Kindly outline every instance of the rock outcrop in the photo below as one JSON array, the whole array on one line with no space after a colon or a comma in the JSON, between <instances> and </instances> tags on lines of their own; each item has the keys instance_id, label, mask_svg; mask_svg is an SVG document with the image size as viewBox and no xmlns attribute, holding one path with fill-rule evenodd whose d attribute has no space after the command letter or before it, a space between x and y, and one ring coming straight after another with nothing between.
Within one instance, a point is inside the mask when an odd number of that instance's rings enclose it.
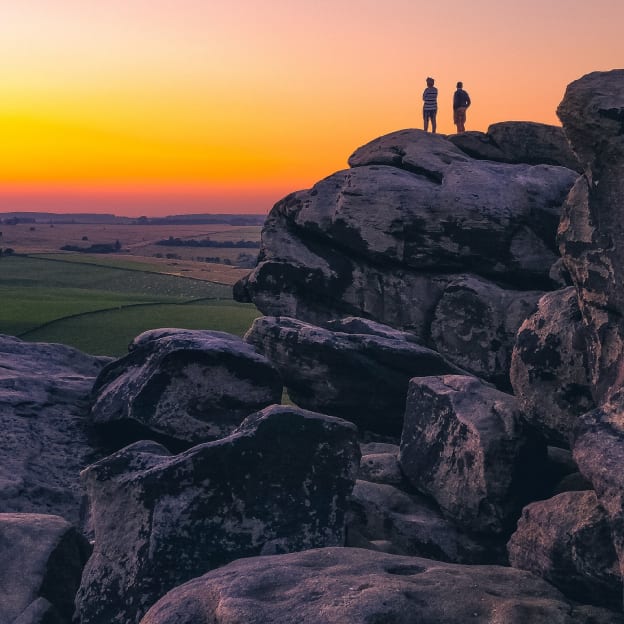
<instances>
[{"instance_id":1,"label":"rock outcrop","mask_svg":"<svg viewBox=\"0 0 624 624\"><path fill-rule=\"evenodd\" d=\"M493 327L486 326L487 317L478 319L454 309L449 333L462 336L449 345L447 354L464 353L463 368L470 360L470 351L483 349L466 340L472 328L478 331L478 340L503 341L507 356L501 375L500 356L493 358L494 370L480 357L478 369L468 372L497 380L506 375L515 332L511 313L505 320L505 332L500 331L503 306L523 295L513 292L554 287L549 271L557 260L555 236L561 206L578 173L567 168L545 165L505 164L471 159L445 137L414 130L404 130L382 137L358 149L350 158L351 169L335 173L308 190L291 194L276 205L265 222L258 267L235 287L235 298L251 301L266 315L293 317L319 326L336 317L355 316L368 318L414 334L423 346L444 345L441 319L449 317L450 305L437 315L436 337L431 335L431 320L446 291L457 292L457 281L476 277L489 281L487 296L498 290L494 301ZM481 289L473 289L472 298L479 299Z\"/></svg>"},{"instance_id":2,"label":"rock outcrop","mask_svg":"<svg viewBox=\"0 0 624 624\"><path fill-rule=\"evenodd\" d=\"M566 202L559 229L559 238L561 254L579 293L579 304L587 329L590 369L595 401L599 404L620 388L624 380L624 292L621 287L624 276L624 199L624 69L589 74L569 85L557 111L569 140L584 169L584 175L577 180Z\"/></svg>"},{"instance_id":3,"label":"rock outcrop","mask_svg":"<svg viewBox=\"0 0 624 624\"><path fill-rule=\"evenodd\" d=\"M72 525L59 516L39 514L0 513L0 623L5 624L21 623L44 624L70 624L74 610L74 597L80 582L82 570L91 550L89 543Z\"/></svg>"},{"instance_id":4,"label":"rock outcrop","mask_svg":"<svg viewBox=\"0 0 624 624\"><path fill-rule=\"evenodd\" d=\"M128 442L145 437L170 440L187 446L224 437L233 431L250 414L281 400L282 384L278 373L270 362L237 337L223 332L173 329L159 329L143 333L131 343L128 355L108 365L100 374L94 386L95 401L92 410L93 421L118 438L129 436Z\"/></svg>"},{"instance_id":5,"label":"rock outcrop","mask_svg":"<svg viewBox=\"0 0 624 624\"><path fill-rule=\"evenodd\" d=\"M189 624L245 622L249 624L294 624L302 622L309 624L367 624L386 622L394 624L436 623L441 624L555 624L621 624L624 620L621 615L599 608L578 605L568 600L550 585L530 573L502 566L461 566L413 557L402 557L351 548L328 548L300 553L240 560L188 583L171 592L150 609L140 624Z\"/></svg>"},{"instance_id":6,"label":"rock outcrop","mask_svg":"<svg viewBox=\"0 0 624 624\"><path fill-rule=\"evenodd\" d=\"M486 132L446 137L409 129L378 138L352 153L348 168L278 202L265 222L258 267L235 287L236 297L254 301L263 313L243 340L218 332L160 329L138 336L126 357L110 363L59 345L30 345L0 336L0 511L55 512L94 536L94 550L84 569L72 616L74 592L89 546L76 529L59 516L0 514L0 624L79 624L357 623L622 624L622 579L624 575L624 147L624 70L591 74L570 85L558 110L564 129L522 122L495 124ZM88 464L81 477L90 502L88 523L79 509L84 493L75 475ZM284 384L292 401L305 408L278 405Z\"/></svg>"},{"instance_id":7,"label":"rock outcrop","mask_svg":"<svg viewBox=\"0 0 624 624\"><path fill-rule=\"evenodd\" d=\"M88 414L91 389L95 379L110 358L93 357L63 345L24 342L10 336L0 336L0 502L0 512L16 512L60 515L73 524L80 525L83 494L78 475L81 469L101 456L92 434Z\"/></svg>"},{"instance_id":8,"label":"rock outcrop","mask_svg":"<svg viewBox=\"0 0 624 624\"><path fill-rule=\"evenodd\" d=\"M352 423L295 408L272 406L247 418L236 431L224 439L196 446L182 454L171 456L165 448L153 442L139 442L89 467L83 474L92 507L95 532L95 550L85 569L77 601L81 624L128 624L138 621L145 611L170 589L194 577L237 558L344 544L344 522L346 499L353 486L359 462L359 451Z\"/></svg>"}]
</instances>

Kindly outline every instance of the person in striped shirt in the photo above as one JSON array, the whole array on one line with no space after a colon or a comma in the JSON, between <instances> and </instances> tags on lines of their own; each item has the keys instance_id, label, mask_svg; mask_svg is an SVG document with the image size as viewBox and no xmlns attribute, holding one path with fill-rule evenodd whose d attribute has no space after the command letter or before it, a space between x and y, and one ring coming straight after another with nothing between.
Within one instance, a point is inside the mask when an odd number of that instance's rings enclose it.
<instances>
[{"instance_id":1,"label":"person in striped shirt","mask_svg":"<svg viewBox=\"0 0 624 624\"><path fill-rule=\"evenodd\" d=\"M429 76L426 80L427 86L423 93L423 111L424 129L426 133L428 130L430 120L431 122L432 133L436 132L437 101L438 91L436 87L434 87L434 79Z\"/></svg>"}]
</instances>

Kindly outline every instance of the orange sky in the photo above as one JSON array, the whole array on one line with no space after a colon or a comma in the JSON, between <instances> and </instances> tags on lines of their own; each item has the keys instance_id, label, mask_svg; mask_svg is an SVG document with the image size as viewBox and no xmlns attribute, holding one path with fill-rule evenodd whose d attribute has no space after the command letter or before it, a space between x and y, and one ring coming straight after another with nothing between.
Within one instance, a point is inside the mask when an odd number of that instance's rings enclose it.
<instances>
[{"instance_id":1,"label":"orange sky","mask_svg":"<svg viewBox=\"0 0 624 624\"><path fill-rule=\"evenodd\" d=\"M305 187L345 166L351 151L377 136L406 127L421 127L421 96L426 75L434 75L439 92L438 131L453 132L450 102L456 81L462 79L473 100L466 128L483 131L496 121L523 120L558 123L554 113L568 83L588 72L624 66L622 35L624 4L621 0L565 1L448 0L443 4L411 0L147 0L22 0L0 7L0 212L19 210L157 215L190 212L265 212L286 193Z\"/></svg>"}]
</instances>

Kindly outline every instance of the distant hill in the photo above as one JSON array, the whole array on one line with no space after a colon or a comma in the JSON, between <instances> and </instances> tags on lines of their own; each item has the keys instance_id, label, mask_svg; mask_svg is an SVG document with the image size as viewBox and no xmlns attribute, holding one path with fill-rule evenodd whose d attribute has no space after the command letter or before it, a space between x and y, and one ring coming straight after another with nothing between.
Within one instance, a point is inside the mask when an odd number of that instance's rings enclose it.
<instances>
[{"instance_id":1,"label":"distant hill","mask_svg":"<svg viewBox=\"0 0 624 624\"><path fill-rule=\"evenodd\" d=\"M117 216L113 214L94 214L88 213L68 214L41 212L6 212L0 214L0 224L35 223L59 224L63 223L90 224L125 224L158 225L223 224L240 226L247 225L262 225L267 215L255 214L198 214L176 215L161 217L151 217L143 216L136 218Z\"/></svg>"}]
</instances>

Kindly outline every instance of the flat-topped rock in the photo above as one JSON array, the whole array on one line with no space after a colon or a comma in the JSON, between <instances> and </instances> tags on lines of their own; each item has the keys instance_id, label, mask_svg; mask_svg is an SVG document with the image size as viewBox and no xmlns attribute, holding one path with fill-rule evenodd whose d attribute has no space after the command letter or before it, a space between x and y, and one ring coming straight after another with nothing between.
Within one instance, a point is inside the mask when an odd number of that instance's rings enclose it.
<instances>
[{"instance_id":1,"label":"flat-topped rock","mask_svg":"<svg viewBox=\"0 0 624 624\"><path fill-rule=\"evenodd\" d=\"M413 557L404 557L351 548L330 548L286 555L240 560L176 588L150 609L140 624L191 624L244 622L248 624L345 624L366 624L388 622L395 624L465 624L470 621L479 624L621 624L624 620L621 614L593 607L579 606L569 601L553 587L530 573L502 566L462 566Z\"/></svg>"}]
</instances>

